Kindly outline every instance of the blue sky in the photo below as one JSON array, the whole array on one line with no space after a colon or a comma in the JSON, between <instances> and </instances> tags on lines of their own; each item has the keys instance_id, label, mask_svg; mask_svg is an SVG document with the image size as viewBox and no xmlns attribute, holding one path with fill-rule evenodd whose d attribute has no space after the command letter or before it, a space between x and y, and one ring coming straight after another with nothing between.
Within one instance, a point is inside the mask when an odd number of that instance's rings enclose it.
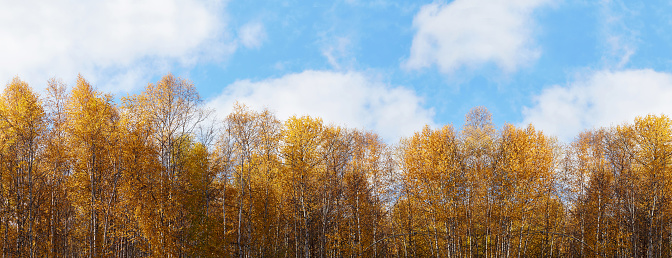
<instances>
[{"instance_id":1,"label":"blue sky","mask_svg":"<svg viewBox=\"0 0 672 258\"><path fill-rule=\"evenodd\" d=\"M452 124L459 128L467 111L476 106L485 106L491 111L497 127L509 123L522 126L531 123L537 128L568 142L582 130L631 122L637 114L672 114L672 5L669 1L495 0L414 1L363 0L316 1L259 1L114 0L101 3L67 0L49 1L17 1L0 3L0 80L7 82L17 75L39 90L44 88L47 78L56 77L71 85L79 72L101 90L114 93L117 97L139 92L147 84L170 72L193 81L207 105L223 118L237 100L257 109L265 107L275 111L280 118L306 114L321 117L329 123L376 131L390 142L412 134L426 124L433 126Z\"/></svg>"}]
</instances>

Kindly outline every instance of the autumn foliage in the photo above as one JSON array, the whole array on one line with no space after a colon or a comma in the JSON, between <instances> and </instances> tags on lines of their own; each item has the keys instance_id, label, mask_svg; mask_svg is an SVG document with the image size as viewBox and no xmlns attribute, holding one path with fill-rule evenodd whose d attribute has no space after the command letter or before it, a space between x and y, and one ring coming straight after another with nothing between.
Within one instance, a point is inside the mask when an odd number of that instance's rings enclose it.
<instances>
[{"instance_id":1,"label":"autumn foliage","mask_svg":"<svg viewBox=\"0 0 672 258\"><path fill-rule=\"evenodd\" d=\"M7 84L0 98L0 246L3 257L512 257L672 257L672 120L665 115L639 117L631 124L586 131L565 145L531 126L521 128L509 124L496 129L489 112L479 106L468 113L463 127L425 128L391 146L374 133L331 125L313 117L292 117L282 122L269 110L254 111L239 103L224 120L213 120L213 112L205 108L193 84L169 74L140 93L118 99L99 91L80 76L70 91L58 80L50 80L42 97L17 77Z\"/></svg>"}]
</instances>

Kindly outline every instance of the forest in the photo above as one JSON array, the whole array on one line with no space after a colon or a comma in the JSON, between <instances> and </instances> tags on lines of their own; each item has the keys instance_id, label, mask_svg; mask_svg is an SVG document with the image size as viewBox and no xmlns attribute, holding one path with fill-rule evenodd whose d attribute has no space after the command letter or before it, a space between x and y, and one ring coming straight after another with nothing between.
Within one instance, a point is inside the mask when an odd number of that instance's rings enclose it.
<instances>
[{"instance_id":1,"label":"forest","mask_svg":"<svg viewBox=\"0 0 672 258\"><path fill-rule=\"evenodd\" d=\"M80 75L71 90L60 80L50 79L42 96L18 77L8 82L0 98L0 244L3 257L668 257L672 256L672 120L664 115L646 115L626 124L585 131L566 144L530 125L522 128L509 124L496 128L487 109L478 106L467 113L462 128L428 126L409 137L389 145L373 132L330 125L315 117L303 116L280 121L270 110L253 110L239 103L223 120L213 119L213 111L207 109L192 82L169 74L145 87L142 92L117 99L91 85Z\"/></svg>"}]
</instances>

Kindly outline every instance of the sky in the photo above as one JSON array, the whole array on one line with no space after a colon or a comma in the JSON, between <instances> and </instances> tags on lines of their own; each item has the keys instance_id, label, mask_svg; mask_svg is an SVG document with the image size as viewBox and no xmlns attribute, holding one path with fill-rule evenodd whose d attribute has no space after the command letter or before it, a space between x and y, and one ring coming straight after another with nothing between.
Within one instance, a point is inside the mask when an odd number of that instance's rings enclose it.
<instances>
[{"instance_id":1,"label":"sky","mask_svg":"<svg viewBox=\"0 0 672 258\"><path fill-rule=\"evenodd\" d=\"M79 73L101 91L113 93L117 98L141 92L146 85L169 73L193 81L207 107L213 109L218 117L226 117L236 100L257 110L268 108L283 120L295 114L316 116L331 124L373 131L390 143L409 136L426 125L437 127L450 124L460 129L465 115L472 107L484 106L491 112L497 128L507 123L519 126L531 125L567 143L584 130L632 122L636 116L672 114L672 2L661 0L640 1L602 0L462 0L447 1L397 0L336 0L332 1L256 0L120 0L98 1L57 0L45 1L0 1L0 82L4 85L17 75L39 92L44 91L48 78L57 78L73 86Z\"/></svg>"}]
</instances>

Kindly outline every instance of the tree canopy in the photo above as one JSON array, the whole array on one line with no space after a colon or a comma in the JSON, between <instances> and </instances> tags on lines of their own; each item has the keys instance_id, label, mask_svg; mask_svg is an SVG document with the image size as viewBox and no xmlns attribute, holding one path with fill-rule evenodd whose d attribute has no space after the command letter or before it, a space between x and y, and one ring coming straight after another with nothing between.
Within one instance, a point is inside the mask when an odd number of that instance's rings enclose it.
<instances>
[{"instance_id":1,"label":"tree canopy","mask_svg":"<svg viewBox=\"0 0 672 258\"><path fill-rule=\"evenodd\" d=\"M331 125L316 117L294 116L282 122L269 110L253 110L240 103L222 121L206 122L212 112L206 109L193 83L169 74L147 86L143 92L114 101L113 96L100 91L80 76L71 91L59 80L50 80L44 97L34 92L28 84L15 77L0 96L0 245L3 256L18 257L441 257L609 257L672 256L672 120L664 115L648 115L635 119L633 123L586 131L566 145L530 125L521 128L508 124L496 129L488 110L478 106L466 114L464 127L457 129L449 125L436 128L427 127L391 146L374 133Z\"/></svg>"}]
</instances>

